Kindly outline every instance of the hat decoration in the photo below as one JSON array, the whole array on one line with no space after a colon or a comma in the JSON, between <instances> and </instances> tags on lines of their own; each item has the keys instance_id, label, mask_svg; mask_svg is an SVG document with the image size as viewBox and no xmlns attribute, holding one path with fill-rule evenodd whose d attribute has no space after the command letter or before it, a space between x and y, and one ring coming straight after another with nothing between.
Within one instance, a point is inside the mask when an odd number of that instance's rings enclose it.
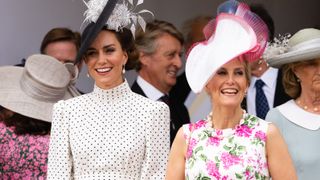
<instances>
[{"instance_id":1,"label":"hat decoration","mask_svg":"<svg viewBox=\"0 0 320 180\"><path fill-rule=\"evenodd\" d=\"M224 64L236 58L241 56L241 59L244 59L248 61L254 61L260 58L266 46L268 37L268 30L266 24L257 15L250 11L249 6L244 3L240 3L234 0L230 0L221 4L217 9L218 15L216 19L209 22L204 29L205 41L195 44L191 49L188 55L186 65L186 76L191 89L196 93L200 92L219 68Z\"/></svg>"},{"instance_id":2,"label":"hat decoration","mask_svg":"<svg viewBox=\"0 0 320 180\"><path fill-rule=\"evenodd\" d=\"M316 58L320 58L320 30L313 28L307 28L299 31L292 36L293 37L288 36L284 38L279 40L278 46L271 43L271 50L267 51L265 59L269 65L278 68L285 64L302 61L312 60Z\"/></svg>"},{"instance_id":3,"label":"hat decoration","mask_svg":"<svg viewBox=\"0 0 320 180\"><path fill-rule=\"evenodd\" d=\"M288 51L289 46L288 41L289 43L289 39L291 36L292 35L288 33L283 35L279 34L278 37L274 37L273 41L267 43L266 49L265 50L263 54L263 58L264 60L272 58L280 54L282 54Z\"/></svg>"},{"instance_id":4,"label":"hat decoration","mask_svg":"<svg viewBox=\"0 0 320 180\"><path fill-rule=\"evenodd\" d=\"M141 14L146 13L148 13L154 16L152 12L148 10L144 9L139 11L140 12L134 12L134 11L138 5L142 4L144 0L138 0L138 1L135 6L132 0L120 0L120 2L116 3L115 7L110 16L106 22L108 26L108 28L116 31L120 31L122 28L127 27L131 24L130 29L133 35L135 34L136 26L137 25L139 25L145 31L146 23ZM84 12L85 18L84 23L97 22L97 20L106 5L108 1L109 0L90 0L87 2L84 0L84 2L88 9Z\"/></svg>"},{"instance_id":5,"label":"hat decoration","mask_svg":"<svg viewBox=\"0 0 320 180\"><path fill-rule=\"evenodd\" d=\"M125 27L129 26L133 36L134 36L136 29L137 24L145 31L146 23L141 14L150 14L154 16L152 12L148 10L144 9L138 12L134 12L137 6L142 4L145 0L138 0L136 4L134 4L133 0L87 0L89 1L83 0L83 1L88 9L84 13L85 18L82 25L86 25L85 31L81 34L83 35L82 39L81 46L77 55L77 59L76 63L80 62L84 53L93 41L104 26L107 26L108 29L113 30L119 32Z\"/></svg>"}]
</instances>

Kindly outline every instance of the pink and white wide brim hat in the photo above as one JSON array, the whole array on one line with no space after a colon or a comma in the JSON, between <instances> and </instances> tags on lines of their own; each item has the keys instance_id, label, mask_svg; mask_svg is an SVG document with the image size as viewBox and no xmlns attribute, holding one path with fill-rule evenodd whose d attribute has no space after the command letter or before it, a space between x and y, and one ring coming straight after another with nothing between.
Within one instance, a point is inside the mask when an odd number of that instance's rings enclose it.
<instances>
[{"instance_id":1,"label":"pink and white wide brim hat","mask_svg":"<svg viewBox=\"0 0 320 180\"><path fill-rule=\"evenodd\" d=\"M218 69L227 62L241 56L242 59L249 61L253 61L259 59L263 52L266 46L268 37L268 30L266 24L256 15L250 11L248 5L232 0L225 2L218 7L218 15L216 19L208 23L204 30L205 35L207 40L194 45L188 55L186 65L186 76L191 89L196 93L202 92L202 90Z\"/></svg>"}]
</instances>

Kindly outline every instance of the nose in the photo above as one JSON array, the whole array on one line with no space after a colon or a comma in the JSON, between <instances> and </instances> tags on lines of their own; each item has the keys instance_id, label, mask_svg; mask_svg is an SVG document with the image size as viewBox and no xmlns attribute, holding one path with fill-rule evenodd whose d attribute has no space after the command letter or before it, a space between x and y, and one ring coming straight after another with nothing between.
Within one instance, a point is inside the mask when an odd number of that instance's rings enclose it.
<instances>
[{"instance_id":1,"label":"nose","mask_svg":"<svg viewBox=\"0 0 320 180\"><path fill-rule=\"evenodd\" d=\"M99 53L98 58L97 60L99 64L102 64L107 62L107 57L102 54L104 53Z\"/></svg>"},{"instance_id":2,"label":"nose","mask_svg":"<svg viewBox=\"0 0 320 180\"><path fill-rule=\"evenodd\" d=\"M180 55L177 54L174 59L173 62L173 63L179 70L182 66L182 61Z\"/></svg>"},{"instance_id":3,"label":"nose","mask_svg":"<svg viewBox=\"0 0 320 180\"><path fill-rule=\"evenodd\" d=\"M235 80L234 78L235 78L233 74L229 74L227 78L227 82L228 84L232 84L236 81Z\"/></svg>"}]
</instances>

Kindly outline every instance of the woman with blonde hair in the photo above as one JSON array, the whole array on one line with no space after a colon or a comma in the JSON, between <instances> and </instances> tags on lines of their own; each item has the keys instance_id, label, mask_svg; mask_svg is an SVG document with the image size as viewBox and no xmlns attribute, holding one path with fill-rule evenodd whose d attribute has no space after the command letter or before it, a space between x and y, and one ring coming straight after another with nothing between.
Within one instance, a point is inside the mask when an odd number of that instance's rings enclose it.
<instances>
[{"instance_id":1,"label":"woman with blonde hair","mask_svg":"<svg viewBox=\"0 0 320 180\"><path fill-rule=\"evenodd\" d=\"M286 92L292 99L284 104L270 110L267 115L266 120L273 122L278 126L282 133L287 144L295 166L297 171L298 178L304 180L320 178L320 157L318 151L320 147L320 66L320 29L308 28L299 31L292 36L289 40L285 38L279 45L270 45L275 48L269 54L268 63L272 66L283 69L283 84ZM273 54L276 52L280 54Z\"/></svg>"},{"instance_id":2,"label":"woman with blonde hair","mask_svg":"<svg viewBox=\"0 0 320 180\"><path fill-rule=\"evenodd\" d=\"M249 85L250 71L246 61L255 61L263 54L267 40L267 27L261 19L250 11L246 4L231 0L219 5L216 22L209 22L205 29L207 40L194 46L187 58L186 71L186 76L192 90L197 93L204 88L211 98L212 107L211 112L206 118L195 123L184 125L178 132L171 149L166 177L167 180L190 179L284 179L296 179L295 171L285 143L279 131L274 125L246 112L240 107Z\"/></svg>"}]
</instances>

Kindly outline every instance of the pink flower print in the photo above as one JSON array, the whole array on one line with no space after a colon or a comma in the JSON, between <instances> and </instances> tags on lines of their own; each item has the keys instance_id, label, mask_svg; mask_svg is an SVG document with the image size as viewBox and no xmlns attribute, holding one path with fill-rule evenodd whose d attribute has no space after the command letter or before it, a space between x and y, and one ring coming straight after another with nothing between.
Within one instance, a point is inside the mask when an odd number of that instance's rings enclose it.
<instances>
[{"instance_id":1,"label":"pink flower print","mask_svg":"<svg viewBox=\"0 0 320 180\"><path fill-rule=\"evenodd\" d=\"M206 167L209 175L215 177L216 179L220 179L221 175L220 176L219 170L216 165L215 162L211 161L209 161L206 163Z\"/></svg>"},{"instance_id":2,"label":"pink flower print","mask_svg":"<svg viewBox=\"0 0 320 180\"><path fill-rule=\"evenodd\" d=\"M6 165L4 167L3 165L3 170L6 171L10 168L8 167L10 166Z\"/></svg>"},{"instance_id":3,"label":"pink flower print","mask_svg":"<svg viewBox=\"0 0 320 180\"><path fill-rule=\"evenodd\" d=\"M194 148L197 143L197 140L193 138L190 138L190 140L188 146L187 153L186 157L187 159L191 157L192 153Z\"/></svg>"},{"instance_id":4,"label":"pink flower print","mask_svg":"<svg viewBox=\"0 0 320 180\"><path fill-rule=\"evenodd\" d=\"M252 129L250 128L246 125L240 125L242 126L238 126L238 128L236 130L236 135L242 137L250 137L251 133L252 133Z\"/></svg>"},{"instance_id":5,"label":"pink flower print","mask_svg":"<svg viewBox=\"0 0 320 180\"><path fill-rule=\"evenodd\" d=\"M15 141L9 141L9 147L11 147L11 148L15 146Z\"/></svg>"},{"instance_id":6,"label":"pink flower print","mask_svg":"<svg viewBox=\"0 0 320 180\"><path fill-rule=\"evenodd\" d=\"M265 142L266 140L266 135L263 131L259 130L261 131L257 131L255 135L256 138L261 140Z\"/></svg>"},{"instance_id":7,"label":"pink flower print","mask_svg":"<svg viewBox=\"0 0 320 180\"><path fill-rule=\"evenodd\" d=\"M222 162L225 169L229 169L230 166L238 164L242 161L241 160L238 156L232 155L226 152L222 154L221 159Z\"/></svg>"},{"instance_id":8,"label":"pink flower print","mask_svg":"<svg viewBox=\"0 0 320 180\"><path fill-rule=\"evenodd\" d=\"M207 144L215 146L219 146L220 142L220 138L219 138L215 136L211 137L209 137L207 143Z\"/></svg>"},{"instance_id":9,"label":"pink flower print","mask_svg":"<svg viewBox=\"0 0 320 180\"><path fill-rule=\"evenodd\" d=\"M198 129L205 126L207 122L204 120L199 120L201 121L196 122L198 123L190 124L189 129L191 131Z\"/></svg>"}]
</instances>

